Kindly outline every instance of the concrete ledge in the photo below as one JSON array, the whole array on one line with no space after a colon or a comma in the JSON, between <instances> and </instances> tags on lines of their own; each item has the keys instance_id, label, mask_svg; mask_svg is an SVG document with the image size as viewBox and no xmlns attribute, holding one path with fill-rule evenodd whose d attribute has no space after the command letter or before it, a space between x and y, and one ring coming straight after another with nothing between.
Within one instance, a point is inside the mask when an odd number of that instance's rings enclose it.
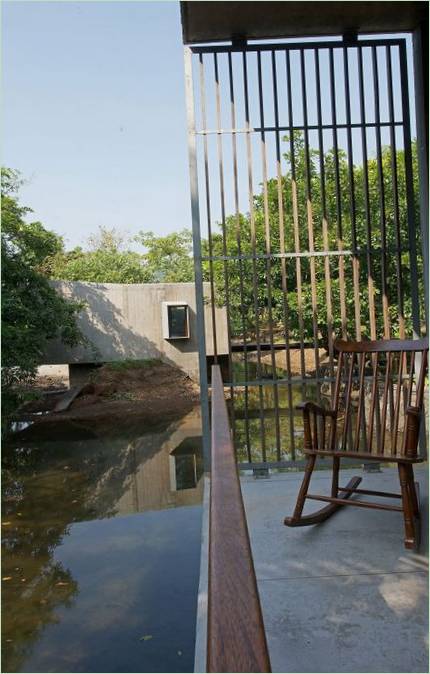
<instances>
[{"instance_id":1,"label":"concrete ledge","mask_svg":"<svg viewBox=\"0 0 430 674\"><path fill-rule=\"evenodd\" d=\"M194 672L206 672L207 652L207 630L208 608L208 573L209 551L209 519L210 497L210 478L206 474L204 478L203 497L202 538L201 550L200 573L198 596L195 649Z\"/></svg>"}]
</instances>

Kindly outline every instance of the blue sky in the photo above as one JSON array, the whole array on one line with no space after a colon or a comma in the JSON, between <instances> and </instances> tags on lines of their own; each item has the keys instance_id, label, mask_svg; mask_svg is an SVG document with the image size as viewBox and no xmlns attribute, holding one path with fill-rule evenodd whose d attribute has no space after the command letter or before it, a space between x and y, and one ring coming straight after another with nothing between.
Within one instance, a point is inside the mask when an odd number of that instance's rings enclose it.
<instances>
[{"instance_id":1,"label":"blue sky","mask_svg":"<svg viewBox=\"0 0 430 674\"><path fill-rule=\"evenodd\" d=\"M100 225L136 232L142 229L165 233L190 225L186 121L179 2L3 2L3 164L19 170L28 181L21 191L21 202L34 208L33 217L41 220L45 226L63 235L70 246L81 243Z\"/></svg>"},{"instance_id":2,"label":"blue sky","mask_svg":"<svg viewBox=\"0 0 430 674\"><path fill-rule=\"evenodd\" d=\"M27 181L21 191L21 202L33 208L33 217L63 236L67 246L82 244L101 225L133 233L146 229L162 234L191 226L183 64L179 2L69 2L3 2L3 164L19 170ZM248 194L246 184L240 191L241 210L247 210ZM357 94L352 92L352 114L358 114ZM214 220L220 217L219 204L212 209ZM361 159L360 143L356 143L357 161ZM226 166L226 175L229 180L232 167ZM223 80L223 66L220 58L220 73ZM323 98L323 116L327 101ZM259 107L254 99L250 107ZM369 155L374 149L370 140Z\"/></svg>"}]
</instances>

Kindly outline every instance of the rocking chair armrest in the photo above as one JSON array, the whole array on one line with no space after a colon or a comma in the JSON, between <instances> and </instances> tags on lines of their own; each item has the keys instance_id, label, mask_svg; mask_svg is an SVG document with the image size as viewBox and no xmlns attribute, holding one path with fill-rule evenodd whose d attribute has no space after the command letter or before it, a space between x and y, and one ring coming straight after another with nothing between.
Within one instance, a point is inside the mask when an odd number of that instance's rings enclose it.
<instances>
[{"instance_id":1,"label":"rocking chair armrest","mask_svg":"<svg viewBox=\"0 0 430 674\"><path fill-rule=\"evenodd\" d=\"M333 418L336 418L337 414L336 410L330 410L322 407L311 401L306 401L296 405L296 409L304 412L305 413L310 411L316 414Z\"/></svg>"},{"instance_id":2,"label":"rocking chair armrest","mask_svg":"<svg viewBox=\"0 0 430 674\"><path fill-rule=\"evenodd\" d=\"M406 409L406 415L415 417L420 418L421 416L421 410L419 407L413 406L408 406Z\"/></svg>"}]
</instances>

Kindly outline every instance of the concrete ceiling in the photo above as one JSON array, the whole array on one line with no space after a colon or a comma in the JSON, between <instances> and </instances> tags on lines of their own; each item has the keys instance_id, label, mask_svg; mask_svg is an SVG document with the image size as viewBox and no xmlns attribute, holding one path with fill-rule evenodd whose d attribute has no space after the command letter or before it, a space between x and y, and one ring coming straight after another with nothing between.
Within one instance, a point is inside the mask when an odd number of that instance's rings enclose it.
<instances>
[{"instance_id":1,"label":"concrete ceiling","mask_svg":"<svg viewBox=\"0 0 430 674\"><path fill-rule=\"evenodd\" d=\"M415 2L393 2L389 0L368 2L316 2L309 0L305 2L284 1L272 2L266 1L244 2L231 1L225 2L219 1L205 2L201 1L181 2L181 13L184 44L192 44L222 41L229 41L236 36L251 39L263 39L306 36L337 35L352 31L363 33L400 32L412 30L428 20L429 5L427 1Z\"/></svg>"}]
</instances>

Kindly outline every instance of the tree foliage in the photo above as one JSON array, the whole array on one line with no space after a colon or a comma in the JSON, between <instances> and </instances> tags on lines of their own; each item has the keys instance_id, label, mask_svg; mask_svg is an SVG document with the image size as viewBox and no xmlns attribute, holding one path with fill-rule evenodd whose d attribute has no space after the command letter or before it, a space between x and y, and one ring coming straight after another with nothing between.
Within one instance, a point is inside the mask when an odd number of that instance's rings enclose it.
<instances>
[{"instance_id":1,"label":"tree foliage","mask_svg":"<svg viewBox=\"0 0 430 674\"><path fill-rule=\"evenodd\" d=\"M143 256L143 263L151 282L163 282L167 283L188 282L192 282L194 278L192 251L192 239L191 232L185 228L182 231L174 232L164 236L157 236L152 232L147 232L141 231L134 239L146 249L146 251Z\"/></svg>"},{"instance_id":2,"label":"tree foliage","mask_svg":"<svg viewBox=\"0 0 430 674\"><path fill-rule=\"evenodd\" d=\"M81 306L77 303L67 301L58 295L41 272L46 256L56 255L63 246L61 237L45 229L40 222L26 222L25 218L32 210L19 205L17 194L20 184L19 174L9 169L2 169L2 191L1 195L2 215L1 250L2 276L2 380L3 410L11 409L20 397L18 385L32 379L41 360L44 348L48 340L57 337L69 345L77 344L82 337L74 320Z\"/></svg>"},{"instance_id":3,"label":"tree foliage","mask_svg":"<svg viewBox=\"0 0 430 674\"><path fill-rule=\"evenodd\" d=\"M151 231L146 232L142 231L132 239L127 238L115 230L100 227L97 233L88 239L89 251L78 247L68 252L60 250L45 261L45 271L52 279L106 283L160 283L191 282L193 278L192 241L190 232L186 230L169 234L165 236L157 236ZM143 246L144 252L140 253L130 248L134 242Z\"/></svg>"},{"instance_id":4,"label":"tree foliage","mask_svg":"<svg viewBox=\"0 0 430 674\"><path fill-rule=\"evenodd\" d=\"M127 248L128 240L114 229L100 227L97 233L89 237L88 242L89 250L78 247L66 252L63 248L45 260L45 273L53 279L59 280L107 283L143 283L149 281L148 275L142 265L141 255Z\"/></svg>"},{"instance_id":5,"label":"tree foliage","mask_svg":"<svg viewBox=\"0 0 430 674\"><path fill-rule=\"evenodd\" d=\"M302 135L296 133L294 139L284 138L288 150L284 155L287 169L280 179L268 179L266 194L263 185L253 199L253 212L227 216L224 225L224 237L220 230L212 236L212 256L222 256L225 248L230 256L244 255L243 260L213 261L218 304L229 302L232 332L236 336L254 335L257 324L264 330L270 314L276 325L283 326L286 318L292 338L312 339L316 324L317 337L327 337L330 301L332 306L332 328L336 334L341 334L341 303L345 306L347 332L352 337L360 330L362 337L371 337L371 317L375 313L377 337L384 336L382 298L384 289L388 300L393 337L399 334L399 315L403 314L407 332L411 330L411 286L404 151L399 149L394 158L389 146L382 149L384 216L381 210L381 185L377 159L369 158L367 165L367 177L362 164L352 166L355 209L351 210L349 166L344 150L326 152L322 158L325 180L321 181L321 159L318 150L310 149L308 156ZM353 278L353 258L358 270L359 326L355 320L355 301ZM351 251L342 256L335 253L327 258L315 256L312 261L306 254L312 247L316 251ZM283 263L277 255L297 251L304 253L304 257L286 259L284 268L286 293L283 292ZM397 195L393 190L393 160L397 173ZM415 201L415 231L419 232L418 205ZM258 258L269 251L276 256L269 261ZM417 169L414 165L415 194L417 199ZM209 264L205 262L205 277L209 279ZM344 259L344 281L339 271ZM416 165L416 148L413 144L413 160ZM400 275L402 280L401 293L397 282ZM208 243L204 242L204 253L208 254ZM268 294L269 281L271 286L271 303ZM384 264L386 283L382 282ZM309 222L312 228L313 240L309 232ZM370 310L373 298L375 311ZM418 254L419 269L422 260ZM280 210L284 216L280 223Z\"/></svg>"}]
</instances>

